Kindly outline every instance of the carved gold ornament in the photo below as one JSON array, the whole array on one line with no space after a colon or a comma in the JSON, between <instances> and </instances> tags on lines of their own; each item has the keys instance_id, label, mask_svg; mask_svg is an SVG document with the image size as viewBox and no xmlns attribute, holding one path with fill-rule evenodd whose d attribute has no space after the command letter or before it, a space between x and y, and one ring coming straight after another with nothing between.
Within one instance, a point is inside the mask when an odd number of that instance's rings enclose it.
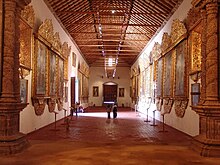
<instances>
[{"instance_id":1,"label":"carved gold ornament","mask_svg":"<svg viewBox=\"0 0 220 165\"><path fill-rule=\"evenodd\" d=\"M52 20L48 19L46 19L41 25L38 30L38 34L42 37L44 37L42 38L48 42L48 43L52 44L54 39L54 31L53 27Z\"/></svg>"},{"instance_id":2,"label":"carved gold ornament","mask_svg":"<svg viewBox=\"0 0 220 165\"><path fill-rule=\"evenodd\" d=\"M174 19L171 27L171 36L172 44L179 43L178 41L179 41L180 38L181 40L182 36L183 36L187 33L187 29L186 29L184 24L179 19L175 19L175 21Z\"/></svg>"},{"instance_id":3,"label":"carved gold ornament","mask_svg":"<svg viewBox=\"0 0 220 165\"><path fill-rule=\"evenodd\" d=\"M164 54L171 46L172 42L172 41L171 37L166 31L163 35L162 39L161 50Z\"/></svg>"},{"instance_id":4,"label":"carved gold ornament","mask_svg":"<svg viewBox=\"0 0 220 165\"><path fill-rule=\"evenodd\" d=\"M201 71L201 52L202 54L201 47L202 43L201 38L201 34L197 32L193 31L192 30L191 39L191 53L190 51L191 55L191 72L194 72Z\"/></svg>"},{"instance_id":5,"label":"carved gold ornament","mask_svg":"<svg viewBox=\"0 0 220 165\"><path fill-rule=\"evenodd\" d=\"M24 19L29 26L33 29L34 27L35 19L35 15L34 11L33 6L29 5L27 6L26 7L25 5L24 10L21 11L21 15L22 19Z\"/></svg>"},{"instance_id":6,"label":"carved gold ornament","mask_svg":"<svg viewBox=\"0 0 220 165\"><path fill-rule=\"evenodd\" d=\"M161 57L161 51L162 53L161 45L157 42L155 42L154 47L153 47L151 52L153 60L155 61Z\"/></svg>"},{"instance_id":7,"label":"carved gold ornament","mask_svg":"<svg viewBox=\"0 0 220 165\"><path fill-rule=\"evenodd\" d=\"M176 116L177 114L177 117L183 118L187 107L188 105L188 99L186 100L175 100L175 107L174 105Z\"/></svg>"}]
</instances>

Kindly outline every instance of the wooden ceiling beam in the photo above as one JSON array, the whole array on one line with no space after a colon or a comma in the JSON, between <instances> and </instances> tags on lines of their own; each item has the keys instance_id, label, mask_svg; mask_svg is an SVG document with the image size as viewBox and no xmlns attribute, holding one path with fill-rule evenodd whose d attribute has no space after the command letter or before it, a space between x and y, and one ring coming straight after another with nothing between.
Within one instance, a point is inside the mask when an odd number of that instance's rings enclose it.
<instances>
[{"instance_id":1,"label":"wooden ceiling beam","mask_svg":"<svg viewBox=\"0 0 220 165\"><path fill-rule=\"evenodd\" d=\"M117 23L100 23L102 27L103 26L107 25L110 26L131 26L146 27L155 27L159 28L161 26L158 24L153 24L155 25L151 24L136 24L132 23L134 24L127 23L129 24ZM99 25L99 23L76 23L73 22L69 23L65 23L70 25L65 25L67 26L82 25Z\"/></svg>"},{"instance_id":2,"label":"wooden ceiling beam","mask_svg":"<svg viewBox=\"0 0 220 165\"><path fill-rule=\"evenodd\" d=\"M109 12L90 11L65 11L57 10L56 13L59 14L66 14L70 13L74 15L77 14L93 14L98 15L96 14L102 15L117 16L126 16L124 15L129 13L124 12L115 12L114 15L111 11ZM159 12L149 12L151 13L147 12L132 12L128 14L131 15L146 15L144 16L157 15L159 16L165 14L167 13Z\"/></svg>"},{"instance_id":3,"label":"wooden ceiling beam","mask_svg":"<svg viewBox=\"0 0 220 165\"><path fill-rule=\"evenodd\" d=\"M122 40L118 39L113 39L115 40L107 39L77 39L76 42L88 42L93 41L91 42L100 41L100 42L103 41L103 42L106 41L119 42ZM144 40L130 39L126 39L122 41L125 42L145 42L148 40Z\"/></svg>"}]
</instances>

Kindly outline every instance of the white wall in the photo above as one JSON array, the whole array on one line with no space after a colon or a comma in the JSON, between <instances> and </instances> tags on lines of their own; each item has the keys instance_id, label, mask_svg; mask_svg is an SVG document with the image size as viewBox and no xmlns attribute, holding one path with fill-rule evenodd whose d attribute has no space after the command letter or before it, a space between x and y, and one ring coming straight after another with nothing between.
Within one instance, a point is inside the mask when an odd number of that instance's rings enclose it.
<instances>
[{"instance_id":1,"label":"white wall","mask_svg":"<svg viewBox=\"0 0 220 165\"><path fill-rule=\"evenodd\" d=\"M90 70L89 86L89 101L90 105L96 104L94 105L99 106L101 106L103 101L103 84L107 82L114 82L118 84L118 88L124 88L124 97L118 97L118 105L121 106L123 102L124 106L130 106L130 68L128 67L117 67L116 72L115 78L106 78L105 75L104 68L98 67L91 67ZM93 97L93 86L98 86L99 88L99 97ZM103 75L103 79L102 77Z\"/></svg>"},{"instance_id":2,"label":"white wall","mask_svg":"<svg viewBox=\"0 0 220 165\"><path fill-rule=\"evenodd\" d=\"M190 100L184 116L183 118L180 118L176 116L174 108L172 109L170 114L165 115L165 123L175 128L192 136L196 136L199 132L199 116L190 108L191 102L190 90L189 92L189 100ZM163 37L164 32L168 32L170 35L171 30L171 26L174 19L178 19L182 21L187 17L187 14L189 10L192 6L191 5L191 1L189 0L184 0L183 2L174 14L168 21L164 27L162 29L148 44L143 51L143 53L149 54L151 51L153 47L155 42L157 42L161 44L162 40L162 35ZM150 111L149 109L149 114L152 118L153 116L153 115L152 111L156 108L155 105L152 105ZM156 111L156 117L157 119L162 121L161 117L160 112ZM140 58L139 58L132 67L136 67L139 63ZM189 83L189 87L191 87L191 80ZM144 111L146 110L142 110L140 111ZM139 103L142 104L144 103Z\"/></svg>"},{"instance_id":3,"label":"white wall","mask_svg":"<svg viewBox=\"0 0 220 165\"><path fill-rule=\"evenodd\" d=\"M32 0L31 5L33 6L35 14L35 23L34 32L37 32L37 30L42 23L43 22L47 19L51 19L53 24L54 29L54 33L59 31L60 40L61 38L61 43L67 42L70 47L71 45L71 53L69 57L69 76L67 77L77 77L77 75L78 61L79 61L83 62L84 60L81 55L74 43L65 32L60 25L53 15L47 7L43 0ZM55 121L54 113L49 113L47 104L43 114L40 116L36 116L35 113L34 109L31 103L31 81L32 73L25 79L28 79L28 101L29 105L20 113L20 131L24 133L28 133L38 129L47 125ZM69 109L70 103L70 80L69 80L67 85L69 89L68 94L69 102L63 104L65 109ZM72 67L71 60L72 62L72 53L73 51L76 55L76 67ZM58 120L64 117L64 112L59 110L59 114L57 116L57 120ZM57 107L56 110L57 112Z\"/></svg>"}]
</instances>

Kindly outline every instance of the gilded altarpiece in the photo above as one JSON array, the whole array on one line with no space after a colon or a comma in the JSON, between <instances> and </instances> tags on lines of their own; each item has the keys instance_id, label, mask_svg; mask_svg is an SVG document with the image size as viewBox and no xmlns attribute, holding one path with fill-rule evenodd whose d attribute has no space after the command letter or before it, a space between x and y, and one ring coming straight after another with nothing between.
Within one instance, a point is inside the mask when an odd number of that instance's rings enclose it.
<instances>
[{"instance_id":1,"label":"gilded altarpiece","mask_svg":"<svg viewBox=\"0 0 220 165\"><path fill-rule=\"evenodd\" d=\"M38 33L35 34L35 43L34 45L35 49L33 57L33 66L32 93L32 103L35 109L36 115L41 115L44 111L45 105L48 104L49 112L54 112L57 103L58 110L62 110L63 106L64 88L64 78L68 79L68 57L70 52L70 48L68 47L67 43L61 44L60 38L58 32L54 33L53 30L52 20L46 19L41 25L38 30Z\"/></svg>"},{"instance_id":2,"label":"gilded altarpiece","mask_svg":"<svg viewBox=\"0 0 220 165\"><path fill-rule=\"evenodd\" d=\"M182 118L188 105L188 75L188 55L187 46L188 48L186 37L187 39L187 30L184 24L184 23L177 19L173 21L171 29L171 36L173 49L175 50L176 54L175 58L175 62L174 73L175 71L174 80L174 106L175 112L177 116L178 117Z\"/></svg>"}]
</instances>

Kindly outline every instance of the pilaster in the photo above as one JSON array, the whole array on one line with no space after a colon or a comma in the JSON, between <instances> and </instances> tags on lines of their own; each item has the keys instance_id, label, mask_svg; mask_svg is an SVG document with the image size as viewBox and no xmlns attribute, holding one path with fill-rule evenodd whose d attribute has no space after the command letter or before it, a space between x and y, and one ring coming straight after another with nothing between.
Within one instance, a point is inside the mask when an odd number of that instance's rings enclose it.
<instances>
[{"instance_id":1,"label":"pilaster","mask_svg":"<svg viewBox=\"0 0 220 165\"><path fill-rule=\"evenodd\" d=\"M194 137L193 149L199 152L201 156L214 157L220 157L220 132L219 128L220 122L220 114L219 91L218 81L219 77L218 73L219 65L218 59L219 53L218 42L218 4L217 0L203 0L202 3L201 10L203 17L203 33L202 42L203 40L202 49L202 70L201 83L202 87L201 91L202 95L201 96L201 100L198 106L194 106L192 107L196 112L199 116L200 120L200 131L198 136Z\"/></svg>"},{"instance_id":2,"label":"pilaster","mask_svg":"<svg viewBox=\"0 0 220 165\"><path fill-rule=\"evenodd\" d=\"M25 135L19 132L19 125L20 112L25 108L26 104L22 104L20 100L20 96L19 92L20 90L19 77L18 67L19 69L19 18L21 11L25 5L27 5L32 0L2 0L1 2L3 7L1 12L3 20L1 24L3 36L2 34L2 42L0 43L2 47L2 60L0 66L2 67L1 72L2 78L0 96L0 155L4 155L16 153L21 151L28 146L28 142L25 137Z\"/></svg>"}]
</instances>

